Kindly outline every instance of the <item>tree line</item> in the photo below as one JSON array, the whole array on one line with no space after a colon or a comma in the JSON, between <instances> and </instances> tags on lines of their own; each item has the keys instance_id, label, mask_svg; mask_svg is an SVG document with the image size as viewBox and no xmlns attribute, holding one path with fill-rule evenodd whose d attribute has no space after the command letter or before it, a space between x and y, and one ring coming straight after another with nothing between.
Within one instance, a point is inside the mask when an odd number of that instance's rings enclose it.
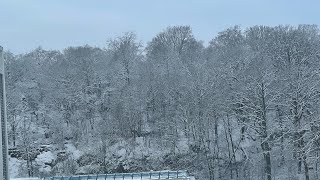
<instances>
[{"instance_id":1,"label":"tree line","mask_svg":"<svg viewBox=\"0 0 320 180\"><path fill-rule=\"evenodd\" d=\"M179 162L176 166L168 164L161 167L188 169L198 177L211 180L218 179L289 179L302 178L308 180L319 178L320 116L319 106L320 90L320 31L316 25L280 26L275 27L255 26L242 30L237 26L222 31L205 46L203 42L195 38L189 26L177 26L169 27L158 34L144 46L139 41L134 33L126 33L119 37L108 40L104 48L87 46L71 47L58 51L38 48L26 54L16 55L9 52L5 53L9 129L9 142L11 147L20 149L27 164L25 168L30 176L34 172L32 150L41 144L53 144L59 149L63 149L65 142L72 143L76 148L88 150L88 145L99 150L92 152L99 163L99 173L108 172L108 148L113 144L122 140L126 141L127 155L132 158L144 159L135 153L139 139L143 139L145 149L156 147L167 154L178 159L184 157L188 163ZM57 174L63 172L56 167L51 170ZM183 147L188 147L182 152ZM148 169L147 165L142 169Z\"/></svg>"}]
</instances>

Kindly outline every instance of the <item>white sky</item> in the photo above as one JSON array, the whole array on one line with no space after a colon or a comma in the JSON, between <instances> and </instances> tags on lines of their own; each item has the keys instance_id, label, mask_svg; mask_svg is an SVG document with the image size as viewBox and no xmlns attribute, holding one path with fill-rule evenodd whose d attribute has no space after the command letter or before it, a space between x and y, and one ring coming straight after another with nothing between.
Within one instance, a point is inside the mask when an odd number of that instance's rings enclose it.
<instances>
[{"instance_id":1,"label":"white sky","mask_svg":"<svg viewBox=\"0 0 320 180\"><path fill-rule=\"evenodd\" d=\"M178 25L190 25L196 37L201 40L207 42L213 38L218 32L235 25L239 25L243 28L255 25L269 25L273 26L281 24L289 25L308 24L320 24L320 0L0 0L0 44L7 50L17 53L25 53L41 45L44 49L56 49L61 50L69 46L74 46L88 44L93 46L104 47L107 39L118 36L125 32L130 31L137 33L139 39L145 44L152 39L155 35L169 26Z\"/></svg>"}]
</instances>

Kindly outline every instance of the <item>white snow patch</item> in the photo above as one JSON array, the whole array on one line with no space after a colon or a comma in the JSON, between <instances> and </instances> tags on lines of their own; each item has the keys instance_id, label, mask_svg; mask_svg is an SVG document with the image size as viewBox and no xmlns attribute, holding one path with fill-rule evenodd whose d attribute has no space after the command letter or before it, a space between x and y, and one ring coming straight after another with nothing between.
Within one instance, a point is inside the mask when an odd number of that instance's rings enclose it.
<instances>
[{"instance_id":1,"label":"white snow patch","mask_svg":"<svg viewBox=\"0 0 320 180\"><path fill-rule=\"evenodd\" d=\"M44 152L37 156L37 158L35 160L36 164L40 166L39 171L42 172L48 173L51 172L51 168L50 166L45 164L46 163L51 163L55 158L54 154L53 153L49 151L50 152Z\"/></svg>"},{"instance_id":2,"label":"white snow patch","mask_svg":"<svg viewBox=\"0 0 320 180\"><path fill-rule=\"evenodd\" d=\"M21 160L20 162L17 158L13 158L9 157L9 176L14 178L19 176L19 168L21 165Z\"/></svg>"},{"instance_id":3,"label":"white snow patch","mask_svg":"<svg viewBox=\"0 0 320 180\"><path fill-rule=\"evenodd\" d=\"M65 144L66 149L67 153L71 154L74 160L76 160L80 158L83 154L84 153L79 150L77 150L75 146L71 144Z\"/></svg>"},{"instance_id":4,"label":"white snow patch","mask_svg":"<svg viewBox=\"0 0 320 180\"><path fill-rule=\"evenodd\" d=\"M55 158L55 157L52 152L48 151L49 152L44 152L38 155L36 159L35 158L36 163L41 164L47 163L51 163Z\"/></svg>"},{"instance_id":5,"label":"white snow patch","mask_svg":"<svg viewBox=\"0 0 320 180\"><path fill-rule=\"evenodd\" d=\"M180 153L187 153L189 149L188 143L188 139L186 138L181 138L178 142L178 148Z\"/></svg>"}]
</instances>

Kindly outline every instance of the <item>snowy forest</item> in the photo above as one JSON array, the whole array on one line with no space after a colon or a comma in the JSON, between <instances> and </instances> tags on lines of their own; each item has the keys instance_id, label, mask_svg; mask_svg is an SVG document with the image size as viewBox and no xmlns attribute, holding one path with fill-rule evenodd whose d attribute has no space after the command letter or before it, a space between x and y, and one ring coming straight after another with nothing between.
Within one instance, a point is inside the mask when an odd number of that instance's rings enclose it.
<instances>
[{"instance_id":1,"label":"snowy forest","mask_svg":"<svg viewBox=\"0 0 320 180\"><path fill-rule=\"evenodd\" d=\"M200 180L315 180L320 178L320 31L316 25L306 25L292 26L281 25L275 27L255 26L242 29L237 25L220 32L207 43L196 39L190 26L172 26L160 32L146 44L141 43L135 33L129 32L115 38L105 40L105 47L94 47L87 45L67 48L62 51L56 50L46 50L40 47L28 53L22 54L4 53L6 73L10 172L12 177L40 177L58 175L69 175L166 170L186 170Z\"/></svg>"}]
</instances>

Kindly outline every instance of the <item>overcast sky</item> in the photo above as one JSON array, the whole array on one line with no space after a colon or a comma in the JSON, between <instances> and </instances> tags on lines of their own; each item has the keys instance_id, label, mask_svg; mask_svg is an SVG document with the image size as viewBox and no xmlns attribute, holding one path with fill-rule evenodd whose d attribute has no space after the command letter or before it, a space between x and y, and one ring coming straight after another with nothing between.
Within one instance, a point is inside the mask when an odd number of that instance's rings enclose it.
<instances>
[{"instance_id":1,"label":"overcast sky","mask_svg":"<svg viewBox=\"0 0 320 180\"><path fill-rule=\"evenodd\" d=\"M149 41L159 32L169 26L178 25L190 25L196 37L201 40L207 42L213 38L218 32L235 25L239 25L243 28L254 25L270 25L272 26L282 24L290 25L305 24L320 24L320 0L0 0L0 44L7 50L17 53L25 53L41 45L45 49L56 49L61 50L69 46L74 46L88 44L93 46L104 47L107 39L121 35L123 32L132 31L138 34L138 39L145 44Z\"/></svg>"}]
</instances>

